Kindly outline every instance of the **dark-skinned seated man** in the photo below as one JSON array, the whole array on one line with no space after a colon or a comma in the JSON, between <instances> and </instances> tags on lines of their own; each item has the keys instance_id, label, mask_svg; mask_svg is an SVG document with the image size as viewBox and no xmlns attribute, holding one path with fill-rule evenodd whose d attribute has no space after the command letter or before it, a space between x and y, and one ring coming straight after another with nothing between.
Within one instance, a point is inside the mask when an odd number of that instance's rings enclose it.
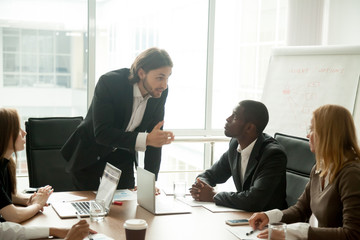
<instances>
[{"instance_id":1,"label":"dark-skinned seated man","mask_svg":"<svg viewBox=\"0 0 360 240\"><path fill-rule=\"evenodd\" d=\"M238 104L231 115L226 119L225 130L225 135L232 138L229 144L229 148L213 166L198 176L190 191L193 198L198 201L214 202L219 205L251 212L270 210L275 208L282 209L287 208L286 197L286 170L287 158L283 148L275 139L263 132L268 122L269 118L268 110L264 104L260 102L249 100L244 100ZM214 187L218 184L226 182L232 176L237 191L229 192L215 192Z\"/></svg>"}]
</instances>

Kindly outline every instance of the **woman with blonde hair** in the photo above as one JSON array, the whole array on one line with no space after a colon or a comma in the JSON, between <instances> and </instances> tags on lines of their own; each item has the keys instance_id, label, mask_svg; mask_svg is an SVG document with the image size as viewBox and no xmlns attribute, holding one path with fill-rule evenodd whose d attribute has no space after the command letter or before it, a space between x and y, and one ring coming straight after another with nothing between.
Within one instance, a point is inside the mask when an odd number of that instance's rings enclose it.
<instances>
[{"instance_id":1,"label":"woman with blonde hair","mask_svg":"<svg viewBox=\"0 0 360 240\"><path fill-rule=\"evenodd\" d=\"M22 222L34 216L47 205L47 201L53 190L51 186L46 186L41 188L31 196L23 194L17 192L16 183L16 163L13 157L17 158L17 151L24 150L26 132L20 128L20 120L17 111L13 109L0 108L0 239L29 239L47 237L50 235L71 240L83 239L90 232L95 232L89 229L89 224L83 220L74 225L70 230L66 228L61 228L37 227L33 226L29 227L24 227L16 223Z\"/></svg>"},{"instance_id":2,"label":"woman with blonde hair","mask_svg":"<svg viewBox=\"0 0 360 240\"><path fill-rule=\"evenodd\" d=\"M314 111L307 137L309 138L310 150L315 153L316 159L316 164L311 172L309 184L307 184L304 192L300 197L295 205L285 210L281 211L276 209L266 212L254 213L249 220L251 226L255 229L263 229L268 223L279 222L279 221L287 223L287 239L331 240L332 239L360 239L360 150L357 141L355 125L351 114L348 110L341 106L335 105L324 105ZM317 226L310 226L308 222L312 214L316 217ZM268 238L268 231L265 230L258 235L259 238Z\"/></svg>"}]
</instances>

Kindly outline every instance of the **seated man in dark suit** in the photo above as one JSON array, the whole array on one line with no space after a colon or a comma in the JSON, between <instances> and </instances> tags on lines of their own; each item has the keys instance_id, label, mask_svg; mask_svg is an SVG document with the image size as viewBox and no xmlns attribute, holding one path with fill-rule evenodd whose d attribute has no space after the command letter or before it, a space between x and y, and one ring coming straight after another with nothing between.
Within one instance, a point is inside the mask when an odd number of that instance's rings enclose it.
<instances>
[{"instance_id":1,"label":"seated man in dark suit","mask_svg":"<svg viewBox=\"0 0 360 240\"><path fill-rule=\"evenodd\" d=\"M287 158L283 149L275 139L263 132L268 122L269 117L267 109L265 105L259 102L250 100L244 100L238 104L231 115L226 119L225 130L225 135L232 138L229 144L229 148L213 166L198 176L190 191L193 198L198 201L210 201L220 205L252 212L268 210L274 208L283 209L287 207L286 198L286 170ZM220 192L216 193L213 187L217 184L226 182L231 176L236 186L236 191L232 192Z\"/></svg>"}]
</instances>

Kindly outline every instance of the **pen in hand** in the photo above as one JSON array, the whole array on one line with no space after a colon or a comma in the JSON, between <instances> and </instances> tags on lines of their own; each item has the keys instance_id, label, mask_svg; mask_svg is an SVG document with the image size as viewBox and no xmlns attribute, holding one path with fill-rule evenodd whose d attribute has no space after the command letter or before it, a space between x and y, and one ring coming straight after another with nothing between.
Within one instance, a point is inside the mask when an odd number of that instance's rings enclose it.
<instances>
[{"instance_id":1,"label":"pen in hand","mask_svg":"<svg viewBox=\"0 0 360 240\"><path fill-rule=\"evenodd\" d=\"M81 217L79 213L77 211L76 214L77 218L80 222L81 218ZM88 236L88 238L89 240L93 240L92 235L89 231Z\"/></svg>"},{"instance_id":2,"label":"pen in hand","mask_svg":"<svg viewBox=\"0 0 360 240\"><path fill-rule=\"evenodd\" d=\"M254 233L258 228L260 224L259 220L258 222L257 220L255 223L255 229L252 230L246 233L246 236L248 236Z\"/></svg>"},{"instance_id":3,"label":"pen in hand","mask_svg":"<svg viewBox=\"0 0 360 240\"><path fill-rule=\"evenodd\" d=\"M259 230L258 227L260 224L259 222L256 222L255 226L256 228L255 229L250 231L246 233L246 236L248 236L252 234L258 230ZM266 225L264 229L268 227L268 225Z\"/></svg>"}]
</instances>

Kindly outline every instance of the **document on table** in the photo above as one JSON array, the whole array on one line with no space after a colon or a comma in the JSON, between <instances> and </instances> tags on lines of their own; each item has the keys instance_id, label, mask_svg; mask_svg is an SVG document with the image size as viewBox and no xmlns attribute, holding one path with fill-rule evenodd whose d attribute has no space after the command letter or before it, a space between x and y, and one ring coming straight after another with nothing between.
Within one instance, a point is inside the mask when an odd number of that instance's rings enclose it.
<instances>
[{"instance_id":1,"label":"document on table","mask_svg":"<svg viewBox=\"0 0 360 240\"><path fill-rule=\"evenodd\" d=\"M48 200L48 203L59 202L59 201L64 202L68 202L82 200L86 199L86 197L79 196L72 194L68 193L64 193L58 192L60 193L52 194L51 194Z\"/></svg>"},{"instance_id":2,"label":"document on table","mask_svg":"<svg viewBox=\"0 0 360 240\"><path fill-rule=\"evenodd\" d=\"M128 189L122 189L120 190L116 190L115 195L114 193L113 201L117 201L130 200L135 200L137 199L137 195L136 192L132 191Z\"/></svg>"},{"instance_id":3,"label":"document on table","mask_svg":"<svg viewBox=\"0 0 360 240\"><path fill-rule=\"evenodd\" d=\"M167 187L163 188L160 189L164 192L166 196L172 196L174 195L174 191L173 188ZM191 195L189 191L188 190L185 194L186 196L190 196Z\"/></svg>"},{"instance_id":4,"label":"document on table","mask_svg":"<svg viewBox=\"0 0 360 240\"><path fill-rule=\"evenodd\" d=\"M192 207L202 207L204 202L200 202L195 200L191 197L188 197L188 196L184 198L177 198L177 200L178 200L186 204L187 204Z\"/></svg>"},{"instance_id":5,"label":"document on table","mask_svg":"<svg viewBox=\"0 0 360 240\"><path fill-rule=\"evenodd\" d=\"M213 202L204 202L202 206L210 211L215 213L218 212L243 212L243 210L242 210L231 208L226 207L217 205Z\"/></svg>"},{"instance_id":6,"label":"document on table","mask_svg":"<svg viewBox=\"0 0 360 240\"><path fill-rule=\"evenodd\" d=\"M261 231L259 230L255 230L252 234L246 235L247 232L248 234L251 230L252 232L252 227L251 227L247 225L245 226L227 226L226 228L233 234L240 239L245 240L256 239L254 240L260 239L256 237Z\"/></svg>"},{"instance_id":7,"label":"document on table","mask_svg":"<svg viewBox=\"0 0 360 240\"><path fill-rule=\"evenodd\" d=\"M233 212L244 211L242 210L216 205L214 202L202 202L194 200L192 197L186 197L184 198L178 198L178 200L183 202L191 206L192 207L203 207L207 209L212 212Z\"/></svg>"}]
</instances>

